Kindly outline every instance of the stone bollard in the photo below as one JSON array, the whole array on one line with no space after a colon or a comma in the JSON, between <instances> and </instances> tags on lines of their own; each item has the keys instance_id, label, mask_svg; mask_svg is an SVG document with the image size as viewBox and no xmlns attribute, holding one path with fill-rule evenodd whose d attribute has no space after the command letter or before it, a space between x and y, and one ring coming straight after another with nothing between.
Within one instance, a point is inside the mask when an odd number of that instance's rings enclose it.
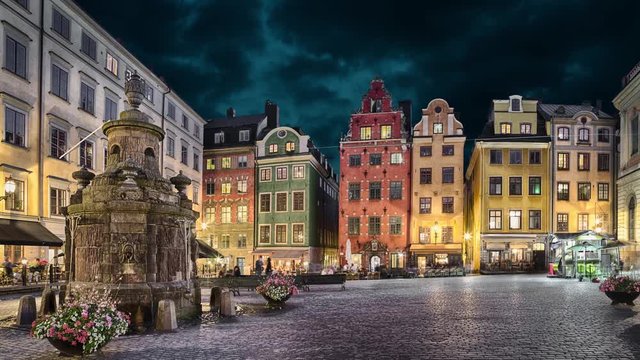
<instances>
[{"instance_id":1,"label":"stone bollard","mask_svg":"<svg viewBox=\"0 0 640 360\"><path fill-rule=\"evenodd\" d=\"M177 325L176 310L173 300L166 299L158 301L158 307L156 319L156 327L155 327L157 331L172 331L177 329Z\"/></svg>"},{"instance_id":2,"label":"stone bollard","mask_svg":"<svg viewBox=\"0 0 640 360\"><path fill-rule=\"evenodd\" d=\"M226 288L222 293L221 299L220 310L222 316L234 316L236 315L234 302L230 292Z\"/></svg>"},{"instance_id":3,"label":"stone bollard","mask_svg":"<svg viewBox=\"0 0 640 360\"><path fill-rule=\"evenodd\" d=\"M45 315L55 313L56 309L56 295L54 291L49 288L45 288L43 292L41 301L39 315Z\"/></svg>"},{"instance_id":4,"label":"stone bollard","mask_svg":"<svg viewBox=\"0 0 640 360\"><path fill-rule=\"evenodd\" d=\"M220 310L223 288L219 287L214 287L211 289L210 304L210 311L214 313L218 313Z\"/></svg>"},{"instance_id":5,"label":"stone bollard","mask_svg":"<svg viewBox=\"0 0 640 360\"><path fill-rule=\"evenodd\" d=\"M37 313L35 297L29 295L25 295L20 298L18 310L17 317L16 325L22 326L26 325L31 326L32 322L35 321L37 317Z\"/></svg>"}]
</instances>

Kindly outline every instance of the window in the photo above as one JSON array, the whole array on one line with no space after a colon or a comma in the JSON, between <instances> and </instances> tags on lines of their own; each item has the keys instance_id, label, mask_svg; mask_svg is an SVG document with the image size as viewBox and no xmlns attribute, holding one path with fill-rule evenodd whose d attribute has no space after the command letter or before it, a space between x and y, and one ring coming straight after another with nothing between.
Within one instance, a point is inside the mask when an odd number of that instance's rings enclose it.
<instances>
[{"instance_id":1,"label":"window","mask_svg":"<svg viewBox=\"0 0 640 360\"><path fill-rule=\"evenodd\" d=\"M442 213L453 213L454 211L454 198L452 197L442 197Z\"/></svg>"},{"instance_id":2,"label":"window","mask_svg":"<svg viewBox=\"0 0 640 360\"><path fill-rule=\"evenodd\" d=\"M23 147L27 146L26 145L25 141L26 139L26 115L12 108L5 106L5 134L4 141L11 144Z\"/></svg>"},{"instance_id":3,"label":"window","mask_svg":"<svg viewBox=\"0 0 640 360\"><path fill-rule=\"evenodd\" d=\"M442 183L454 183L454 168L452 167L443 167L442 170Z\"/></svg>"},{"instance_id":4,"label":"window","mask_svg":"<svg viewBox=\"0 0 640 360\"><path fill-rule=\"evenodd\" d=\"M392 165L397 164L402 164L403 160L403 158L402 153L392 153L391 156L391 163Z\"/></svg>"},{"instance_id":5,"label":"window","mask_svg":"<svg viewBox=\"0 0 640 360\"><path fill-rule=\"evenodd\" d=\"M118 76L118 60L109 53L107 53L106 58L106 69L113 74L113 75Z\"/></svg>"},{"instance_id":6,"label":"window","mask_svg":"<svg viewBox=\"0 0 640 360\"><path fill-rule=\"evenodd\" d=\"M392 136L392 129L391 125L383 125L380 127L381 135L381 139L390 139Z\"/></svg>"},{"instance_id":7,"label":"window","mask_svg":"<svg viewBox=\"0 0 640 360\"><path fill-rule=\"evenodd\" d=\"M80 156L79 164L82 168L82 165L88 169L93 169L93 150L94 146L92 142L84 141L80 143L79 158Z\"/></svg>"},{"instance_id":8,"label":"window","mask_svg":"<svg viewBox=\"0 0 640 360\"><path fill-rule=\"evenodd\" d=\"M360 192L361 186L360 188L360 183L349 183L348 188L348 199L351 200L360 200L361 194L360 196Z\"/></svg>"},{"instance_id":9,"label":"window","mask_svg":"<svg viewBox=\"0 0 640 360\"><path fill-rule=\"evenodd\" d=\"M188 165L188 149L185 145L181 145L181 163Z\"/></svg>"},{"instance_id":10,"label":"window","mask_svg":"<svg viewBox=\"0 0 640 360\"><path fill-rule=\"evenodd\" d=\"M629 202L628 209L628 241L635 242L636 239L635 236L636 231L635 226L635 220L636 212L635 214L636 202L635 197L632 197Z\"/></svg>"},{"instance_id":11,"label":"window","mask_svg":"<svg viewBox=\"0 0 640 360\"><path fill-rule=\"evenodd\" d=\"M68 72L54 64L51 64L51 93L65 100L68 100Z\"/></svg>"},{"instance_id":12,"label":"window","mask_svg":"<svg viewBox=\"0 0 640 360\"><path fill-rule=\"evenodd\" d=\"M245 155L241 155L243 156L238 156L237 160L238 162L238 168L246 168L248 165L248 157Z\"/></svg>"},{"instance_id":13,"label":"window","mask_svg":"<svg viewBox=\"0 0 640 360\"><path fill-rule=\"evenodd\" d=\"M371 138L371 127L361 127L360 130L360 140L370 140Z\"/></svg>"},{"instance_id":14,"label":"window","mask_svg":"<svg viewBox=\"0 0 640 360\"><path fill-rule=\"evenodd\" d=\"M238 188L238 193L247 193L247 180L238 180L237 186Z\"/></svg>"},{"instance_id":15,"label":"window","mask_svg":"<svg viewBox=\"0 0 640 360\"><path fill-rule=\"evenodd\" d=\"M609 184L607 183L598 183L598 200L601 201L608 201L609 199Z\"/></svg>"},{"instance_id":16,"label":"window","mask_svg":"<svg viewBox=\"0 0 640 360\"><path fill-rule=\"evenodd\" d=\"M276 193L276 211L279 212L283 212L287 211L287 204L288 198L287 193Z\"/></svg>"},{"instance_id":17,"label":"window","mask_svg":"<svg viewBox=\"0 0 640 360\"><path fill-rule=\"evenodd\" d=\"M215 191L215 184L216 183L210 182L206 184L206 195L214 195Z\"/></svg>"},{"instance_id":18,"label":"window","mask_svg":"<svg viewBox=\"0 0 640 360\"><path fill-rule=\"evenodd\" d=\"M182 120L182 126L184 129L189 130L190 122L188 117L184 114L183 113ZM224 141L223 139L222 143Z\"/></svg>"},{"instance_id":19,"label":"window","mask_svg":"<svg viewBox=\"0 0 640 360\"><path fill-rule=\"evenodd\" d=\"M270 232L270 225L260 225L259 234L259 242L265 244L267 244L271 242L270 237L271 233Z\"/></svg>"},{"instance_id":20,"label":"window","mask_svg":"<svg viewBox=\"0 0 640 360\"><path fill-rule=\"evenodd\" d=\"M490 177L489 180L489 194L492 195L502 195L502 177Z\"/></svg>"},{"instance_id":21,"label":"window","mask_svg":"<svg viewBox=\"0 0 640 360\"><path fill-rule=\"evenodd\" d=\"M349 166L360 166L361 164L361 156L359 155L350 155L349 158Z\"/></svg>"},{"instance_id":22,"label":"window","mask_svg":"<svg viewBox=\"0 0 640 360\"><path fill-rule=\"evenodd\" d=\"M430 243L430 228L428 227L419 227L419 242L422 244L426 244Z\"/></svg>"},{"instance_id":23,"label":"window","mask_svg":"<svg viewBox=\"0 0 640 360\"><path fill-rule=\"evenodd\" d=\"M8 196L5 200L5 210L18 211L25 211L24 202L24 181L18 180L12 178L15 184L15 189L14 193ZM9 179L5 178L5 182Z\"/></svg>"},{"instance_id":24,"label":"window","mask_svg":"<svg viewBox=\"0 0 640 360\"><path fill-rule=\"evenodd\" d=\"M279 224L275 225L275 242L278 243L286 243L287 241L287 225L282 224Z\"/></svg>"},{"instance_id":25,"label":"window","mask_svg":"<svg viewBox=\"0 0 640 360\"><path fill-rule=\"evenodd\" d=\"M50 215L52 216L56 215L59 216L63 215L62 212L63 207L67 206L67 191L62 189L50 188Z\"/></svg>"},{"instance_id":26,"label":"window","mask_svg":"<svg viewBox=\"0 0 640 360\"><path fill-rule=\"evenodd\" d=\"M292 168L292 177L295 179L304 179L305 175L305 171L304 173L305 168L304 165L293 165Z\"/></svg>"},{"instance_id":27,"label":"window","mask_svg":"<svg viewBox=\"0 0 640 360\"><path fill-rule=\"evenodd\" d=\"M510 210L509 213L509 229L520 229L521 227L521 218L522 214L521 210Z\"/></svg>"},{"instance_id":28,"label":"window","mask_svg":"<svg viewBox=\"0 0 640 360\"><path fill-rule=\"evenodd\" d=\"M489 210L489 229L496 230L498 230L502 228L502 211L500 210Z\"/></svg>"},{"instance_id":29,"label":"window","mask_svg":"<svg viewBox=\"0 0 640 360\"><path fill-rule=\"evenodd\" d=\"M453 241L453 227L449 226L446 226L442 227L442 239L443 243L452 243Z\"/></svg>"},{"instance_id":30,"label":"window","mask_svg":"<svg viewBox=\"0 0 640 360\"><path fill-rule=\"evenodd\" d=\"M522 150L509 150L510 164L522 164Z\"/></svg>"},{"instance_id":31,"label":"window","mask_svg":"<svg viewBox=\"0 0 640 360\"><path fill-rule=\"evenodd\" d=\"M285 151L288 152L294 152L295 150L295 143L291 141L287 141L285 145Z\"/></svg>"},{"instance_id":32,"label":"window","mask_svg":"<svg viewBox=\"0 0 640 360\"><path fill-rule=\"evenodd\" d=\"M541 164L541 152L538 150L529 150L529 164Z\"/></svg>"},{"instance_id":33,"label":"window","mask_svg":"<svg viewBox=\"0 0 640 360\"><path fill-rule=\"evenodd\" d=\"M490 150L490 164L502 164L502 150Z\"/></svg>"},{"instance_id":34,"label":"window","mask_svg":"<svg viewBox=\"0 0 640 360\"><path fill-rule=\"evenodd\" d=\"M293 211L304 211L304 192L300 191L296 191L292 193L293 197Z\"/></svg>"},{"instance_id":35,"label":"window","mask_svg":"<svg viewBox=\"0 0 640 360\"><path fill-rule=\"evenodd\" d=\"M511 123L501 123L500 126L500 134L511 134Z\"/></svg>"},{"instance_id":36,"label":"window","mask_svg":"<svg viewBox=\"0 0 640 360\"><path fill-rule=\"evenodd\" d=\"M231 192L231 182L223 182L221 185L221 194L230 194Z\"/></svg>"},{"instance_id":37,"label":"window","mask_svg":"<svg viewBox=\"0 0 640 360\"><path fill-rule=\"evenodd\" d=\"M390 184L390 199L393 200L397 200L402 199L402 181L391 181Z\"/></svg>"},{"instance_id":38,"label":"window","mask_svg":"<svg viewBox=\"0 0 640 360\"><path fill-rule=\"evenodd\" d=\"M288 178L288 167L276 167L276 180L287 180Z\"/></svg>"},{"instance_id":39,"label":"window","mask_svg":"<svg viewBox=\"0 0 640 360\"><path fill-rule=\"evenodd\" d=\"M22 7L27 10L29 10L29 0L15 0L16 3Z\"/></svg>"},{"instance_id":40,"label":"window","mask_svg":"<svg viewBox=\"0 0 640 360\"><path fill-rule=\"evenodd\" d=\"M167 150L166 148L167 155L173 158L175 157L175 142L174 138L170 137L168 137L167 140Z\"/></svg>"},{"instance_id":41,"label":"window","mask_svg":"<svg viewBox=\"0 0 640 360\"><path fill-rule=\"evenodd\" d=\"M95 114L94 113L95 89L83 82L81 82L80 103L80 108L85 111L91 114Z\"/></svg>"},{"instance_id":42,"label":"window","mask_svg":"<svg viewBox=\"0 0 640 360\"><path fill-rule=\"evenodd\" d=\"M443 145L442 148L442 155L445 156L450 156L454 155L454 146L452 145Z\"/></svg>"},{"instance_id":43,"label":"window","mask_svg":"<svg viewBox=\"0 0 640 360\"><path fill-rule=\"evenodd\" d=\"M200 169L199 167L200 159L200 155L194 152L193 155L193 169L197 171L201 170Z\"/></svg>"},{"instance_id":44,"label":"window","mask_svg":"<svg viewBox=\"0 0 640 360\"><path fill-rule=\"evenodd\" d=\"M529 195L541 195L541 177L529 177Z\"/></svg>"},{"instance_id":45,"label":"window","mask_svg":"<svg viewBox=\"0 0 640 360\"><path fill-rule=\"evenodd\" d=\"M590 130L586 128L582 128L578 129L578 142L587 142L587 144L590 140Z\"/></svg>"},{"instance_id":46,"label":"window","mask_svg":"<svg viewBox=\"0 0 640 360\"><path fill-rule=\"evenodd\" d=\"M105 97L105 105L104 120L106 121L111 120L118 119L117 103L111 99L107 97Z\"/></svg>"},{"instance_id":47,"label":"window","mask_svg":"<svg viewBox=\"0 0 640 360\"><path fill-rule=\"evenodd\" d=\"M369 187L369 199L372 200L380 200L381 198L381 183L379 182L370 182Z\"/></svg>"},{"instance_id":48,"label":"window","mask_svg":"<svg viewBox=\"0 0 640 360\"><path fill-rule=\"evenodd\" d=\"M599 128L598 130L597 141L600 142L609 143L610 141L610 134L609 129L605 128Z\"/></svg>"},{"instance_id":49,"label":"window","mask_svg":"<svg viewBox=\"0 0 640 360\"><path fill-rule=\"evenodd\" d=\"M530 123L524 123L520 124L520 133L523 134L531 134L531 130L532 128Z\"/></svg>"},{"instance_id":50,"label":"window","mask_svg":"<svg viewBox=\"0 0 640 360\"><path fill-rule=\"evenodd\" d=\"M397 216L391 216L389 219L390 234L393 235L400 235L402 232L402 218Z\"/></svg>"},{"instance_id":51,"label":"window","mask_svg":"<svg viewBox=\"0 0 640 360\"><path fill-rule=\"evenodd\" d=\"M558 134L557 136L558 140L569 140L570 135L570 129L567 127L559 127L558 130Z\"/></svg>"},{"instance_id":52,"label":"window","mask_svg":"<svg viewBox=\"0 0 640 360\"><path fill-rule=\"evenodd\" d=\"M263 194L260 194L260 212L271 212L271 194L267 193Z\"/></svg>"},{"instance_id":53,"label":"window","mask_svg":"<svg viewBox=\"0 0 640 360\"><path fill-rule=\"evenodd\" d=\"M237 210L237 222L240 223L246 223L248 220L248 206L246 205L238 205Z\"/></svg>"},{"instance_id":54,"label":"window","mask_svg":"<svg viewBox=\"0 0 640 360\"><path fill-rule=\"evenodd\" d=\"M421 197L419 201L420 201L420 208L419 210L420 214L430 214L431 212L432 197Z\"/></svg>"},{"instance_id":55,"label":"window","mask_svg":"<svg viewBox=\"0 0 640 360\"><path fill-rule=\"evenodd\" d=\"M6 35L5 42L5 69L16 75L25 79L27 78L27 61L26 46Z\"/></svg>"},{"instance_id":56,"label":"window","mask_svg":"<svg viewBox=\"0 0 640 360\"><path fill-rule=\"evenodd\" d=\"M569 200L569 183L567 182L558 182L557 187L557 199L560 200Z\"/></svg>"},{"instance_id":57,"label":"window","mask_svg":"<svg viewBox=\"0 0 640 360\"><path fill-rule=\"evenodd\" d=\"M509 180L509 195L522 195L522 178L520 177L510 177Z\"/></svg>"},{"instance_id":58,"label":"window","mask_svg":"<svg viewBox=\"0 0 640 360\"><path fill-rule=\"evenodd\" d=\"M442 134L443 132L443 123L439 122L437 122L433 124L433 133L436 134Z\"/></svg>"},{"instance_id":59,"label":"window","mask_svg":"<svg viewBox=\"0 0 640 360\"><path fill-rule=\"evenodd\" d=\"M521 100L516 98L514 98L510 100L511 107L510 111L515 112L517 112L521 111Z\"/></svg>"},{"instance_id":60,"label":"window","mask_svg":"<svg viewBox=\"0 0 640 360\"><path fill-rule=\"evenodd\" d=\"M591 185L588 183L579 182L578 185L578 200L585 201L591 200L590 199Z\"/></svg>"},{"instance_id":61,"label":"window","mask_svg":"<svg viewBox=\"0 0 640 360\"><path fill-rule=\"evenodd\" d=\"M230 169L231 167L231 157L222 157L221 162L221 168L224 169Z\"/></svg>"},{"instance_id":62,"label":"window","mask_svg":"<svg viewBox=\"0 0 640 360\"><path fill-rule=\"evenodd\" d=\"M420 156L423 157L427 157L432 156L432 147L430 146L420 146Z\"/></svg>"},{"instance_id":63,"label":"window","mask_svg":"<svg viewBox=\"0 0 640 360\"><path fill-rule=\"evenodd\" d=\"M372 165L381 165L382 161L382 154L378 153L371 153L369 157L369 164Z\"/></svg>"},{"instance_id":64,"label":"window","mask_svg":"<svg viewBox=\"0 0 640 360\"><path fill-rule=\"evenodd\" d=\"M96 54L96 41L88 35L83 31L82 33L81 44L81 51L92 59L95 60L97 59Z\"/></svg>"},{"instance_id":65,"label":"window","mask_svg":"<svg viewBox=\"0 0 640 360\"><path fill-rule=\"evenodd\" d=\"M50 141L51 141L50 155L55 158L58 159L64 154L66 150L67 140L67 133L64 131L54 127L51 127L50 133L51 137Z\"/></svg>"},{"instance_id":66,"label":"window","mask_svg":"<svg viewBox=\"0 0 640 360\"><path fill-rule=\"evenodd\" d=\"M359 235L360 233L360 218L358 217L349 217L348 220L348 234L351 235Z\"/></svg>"},{"instance_id":67,"label":"window","mask_svg":"<svg viewBox=\"0 0 640 360\"><path fill-rule=\"evenodd\" d=\"M168 106L167 115L170 119L175 120L176 112L176 108L174 104L170 102L168 102Z\"/></svg>"},{"instance_id":68,"label":"window","mask_svg":"<svg viewBox=\"0 0 640 360\"><path fill-rule=\"evenodd\" d=\"M192 189L192 199L194 204L198 204L200 199L199 194L199 187L197 186L193 186Z\"/></svg>"},{"instance_id":69,"label":"window","mask_svg":"<svg viewBox=\"0 0 640 360\"><path fill-rule=\"evenodd\" d=\"M639 117L640 115L639 115L632 118L631 123L630 136L631 134L631 155L637 154L639 149L639 137L638 130Z\"/></svg>"},{"instance_id":70,"label":"window","mask_svg":"<svg viewBox=\"0 0 640 360\"><path fill-rule=\"evenodd\" d=\"M242 142L248 142L250 139L250 130L240 130L239 133L239 141Z\"/></svg>"},{"instance_id":71,"label":"window","mask_svg":"<svg viewBox=\"0 0 640 360\"><path fill-rule=\"evenodd\" d=\"M240 248L246 248L247 246L247 235L245 234L238 234L237 247ZM242 269L242 267L239 268Z\"/></svg>"},{"instance_id":72,"label":"window","mask_svg":"<svg viewBox=\"0 0 640 360\"><path fill-rule=\"evenodd\" d=\"M589 215L587 214L578 214L578 231L584 231L589 230Z\"/></svg>"},{"instance_id":73,"label":"window","mask_svg":"<svg viewBox=\"0 0 640 360\"><path fill-rule=\"evenodd\" d=\"M558 213L557 216L557 231L561 231L564 232L568 231L568 214L566 213Z\"/></svg>"},{"instance_id":74,"label":"window","mask_svg":"<svg viewBox=\"0 0 640 360\"><path fill-rule=\"evenodd\" d=\"M198 139L200 139L200 127L196 124L194 122L193 131L193 135Z\"/></svg>"},{"instance_id":75,"label":"window","mask_svg":"<svg viewBox=\"0 0 640 360\"><path fill-rule=\"evenodd\" d=\"M260 169L260 181L271 181L271 168Z\"/></svg>"},{"instance_id":76,"label":"window","mask_svg":"<svg viewBox=\"0 0 640 360\"><path fill-rule=\"evenodd\" d=\"M154 100L154 90L152 86L148 85L146 85L145 90L145 98L151 102L152 104ZM186 117L187 116L183 115L183 128L184 126L184 120ZM185 127L187 130L189 129L188 124L188 118L187 121L187 126Z\"/></svg>"},{"instance_id":77,"label":"window","mask_svg":"<svg viewBox=\"0 0 640 360\"><path fill-rule=\"evenodd\" d=\"M569 161L570 161L569 157L569 153L558 153L557 156L557 169L560 170L569 170Z\"/></svg>"},{"instance_id":78,"label":"window","mask_svg":"<svg viewBox=\"0 0 640 360\"><path fill-rule=\"evenodd\" d=\"M305 236L304 233L304 224L292 224L292 242L295 243L304 243Z\"/></svg>"},{"instance_id":79,"label":"window","mask_svg":"<svg viewBox=\"0 0 640 360\"><path fill-rule=\"evenodd\" d=\"M224 143L224 132L221 131L214 134L214 143L219 144Z\"/></svg>"},{"instance_id":80,"label":"window","mask_svg":"<svg viewBox=\"0 0 640 360\"><path fill-rule=\"evenodd\" d=\"M529 210L529 229L541 229L541 210Z\"/></svg>"},{"instance_id":81,"label":"window","mask_svg":"<svg viewBox=\"0 0 640 360\"><path fill-rule=\"evenodd\" d=\"M590 168L590 154L588 153L578 153L578 170L583 171L588 171Z\"/></svg>"},{"instance_id":82,"label":"window","mask_svg":"<svg viewBox=\"0 0 640 360\"><path fill-rule=\"evenodd\" d=\"M207 223L211 223L215 222L215 207L206 207L205 210L205 222Z\"/></svg>"},{"instance_id":83,"label":"window","mask_svg":"<svg viewBox=\"0 0 640 360\"><path fill-rule=\"evenodd\" d=\"M609 154L599 154L597 155L598 167L598 171L609 171L610 167Z\"/></svg>"},{"instance_id":84,"label":"window","mask_svg":"<svg viewBox=\"0 0 640 360\"><path fill-rule=\"evenodd\" d=\"M277 153L278 151L278 144L270 144L269 147L269 153L274 154L272 153Z\"/></svg>"},{"instance_id":85,"label":"window","mask_svg":"<svg viewBox=\"0 0 640 360\"><path fill-rule=\"evenodd\" d=\"M381 226L380 217L375 216L371 216L370 218L369 216L369 230L368 228L369 235L379 235Z\"/></svg>"},{"instance_id":86,"label":"window","mask_svg":"<svg viewBox=\"0 0 640 360\"><path fill-rule=\"evenodd\" d=\"M432 182L432 169L430 168L421 168L420 171L420 184L431 184Z\"/></svg>"}]
</instances>

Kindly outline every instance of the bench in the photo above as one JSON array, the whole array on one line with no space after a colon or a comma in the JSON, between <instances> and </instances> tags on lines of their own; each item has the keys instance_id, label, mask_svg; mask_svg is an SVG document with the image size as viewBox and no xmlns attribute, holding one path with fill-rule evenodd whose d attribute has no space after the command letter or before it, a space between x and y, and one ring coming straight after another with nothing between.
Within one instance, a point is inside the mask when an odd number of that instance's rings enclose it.
<instances>
[{"instance_id":1,"label":"bench","mask_svg":"<svg viewBox=\"0 0 640 360\"><path fill-rule=\"evenodd\" d=\"M310 285L341 285L341 291L346 289L345 285L347 276L344 272L340 274L324 275L316 274L312 274L296 275L296 284L301 287L303 291L310 291Z\"/></svg>"}]
</instances>

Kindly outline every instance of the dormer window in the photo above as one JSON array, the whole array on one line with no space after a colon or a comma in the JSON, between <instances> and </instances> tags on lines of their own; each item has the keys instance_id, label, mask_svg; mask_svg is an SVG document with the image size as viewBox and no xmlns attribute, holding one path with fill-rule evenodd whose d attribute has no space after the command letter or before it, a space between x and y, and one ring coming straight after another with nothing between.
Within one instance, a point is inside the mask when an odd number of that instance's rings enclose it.
<instances>
[{"instance_id":1,"label":"dormer window","mask_svg":"<svg viewBox=\"0 0 640 360\"><path fill-rule=\"evenodd\" d=\"M269 153L277 153L278 151L278 144L270 144L269 147Z\"/></svg>"},{"instance_id":2,"label":"dormer window","mask_svg":"<svg viewBox=\"0 0 640 360\"><path fill-rule=\"evenodd\" d=\"M500 134L511 134L511 123L501 123L500 126Z\"/></svg>"},{"instance_id":3,"label":"dormer window","mask_svg":"<svg viewBox=\"0 0 640 360\"><path fill-rule=\"evenodd\" d=\"M590 141L590 130L587 128L580 128L578 131L578 142L587 143Z\"/></svg>"},{"instance_id":4,"label":"dormer window","mask_svg":"<svg viewBox=\"0 0 640 360\"><path fill-rule=\"evenodd\" d=\"M382 102L379 98L378 100L372 100L371 103L371 112L373 113L382 111Z\"/></svg>"},{"instance_id":5,"label":"dormer window","mask_svg":"<svg viewBox=\"0 0 640 360\"><path fill-rule=\"evenodd\" d=\"M392 136L392 129L391 125L383 125L380 127L381 135L381 139L390 139Z\"/></svg>"},{"instance_id":6,"label":"dormer window","mask_svg":"<svg viewBox=\"0 0 640 360\"><path fill-rule=\"evenodd\" d=\"M569 140L569 131L570 131L568 127L559 127L558 130L558 140Z\"/></svg>"},{"instance_id":7,"label":"dormer window","mask_svg":"<svg viewBox=\"0 0 640 360\"><path fill-rule=\"evenodd\" d=\"M291 141L290 141L285 144L285 151L288 152L294 152L295 150L295 143Z\"/></svg>"},{"instance_id":8,"label":"dormer window","mask_svg":"<svg viewBox=\"0 0 640 360\"><path fill-rule=\"evenodd\" d=\"M239 133L239 141L241 142L245 142L249 141L250 135L250 131L248 130L240 130Z\"/></svg>"},{"instance_id":9,"label":"dormer window","mask_svg":"<svg viewBox=\"0 0 640 360\"><path fill-rule=\"evenodd\" d=\"M214 134L214 143L219 144L224 143L224 132L219 132Z\"/></svg>"},{"instance_id":10,"label":"dormer window","mask_svg":"<svg viewBox=\"0 0 640 360\"><path fill-rule=\"evenodd\" d=\"M514 95L509 97L509 112L521 112L523 111L522 106L522 97L518 95Z\"/></svg>"},{"instance_id":11,"label":"dormer window","mask_svg":"<svg viewBox=\"0 0 640 360\"><path fill-rule=\"evenodd\" d=\"M361 127L360 130L360 140L370 140L371 138L371 127Z\"/></svg>"},{"instance_id":12,"label":"dormer window","mask_svg":"<svg viewBox=\"0 0 640 360\"><path fill-rule=\"evenodd\" d=\"M520 126L520 133L523 134L531 134L531 124L529 123L522 123Z\"/></svg>"},{"instance_id":13,"label":"dormer window","mask_svg":"<svg viewBox=\"0 0 640 360\"><path fill-rule=\"evenodd\" d=\"M442 134L443 132L443 123L439 122L437 122L433 124L433 133L436 134Z\"/></svg>"}]
</instances>

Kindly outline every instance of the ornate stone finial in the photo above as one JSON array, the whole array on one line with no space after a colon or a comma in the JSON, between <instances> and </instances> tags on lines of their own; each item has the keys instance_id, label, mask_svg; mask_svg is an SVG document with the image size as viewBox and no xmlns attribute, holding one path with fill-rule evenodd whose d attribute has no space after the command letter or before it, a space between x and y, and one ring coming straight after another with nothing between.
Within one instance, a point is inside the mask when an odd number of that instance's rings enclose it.
<instances>
[{"instance_id":1,"label":"ornate stone finial","mask_svg":"<svg viewBox=\"0 0 640 360\"><path fill-rule=\"evenodd\" d=\"M146 83L135 71L131 76L129 80L125 82L125 93L128 99L128 102L133 109L137 109L143 101L145 97Z\"/></svg>"},{"instance_id":2,"label":"ornate stone finial","mask_svg":"<svg viewBox=\"0 0 640 360\"><path fill-rule=\"evenodd\" d=\"M72 173L72 177L76 180L79 186L79 189L83 189L90 184L90 182L94 179L95 175L95 174L87 170L87 168L83 166L81 169Z\"/></svg>"},{"instance_id":3,"label":"ornate stone finial","mask_svg":"<svg viewBox=\"0 0 640 360\"><path fill-rule=\"evenodd\" d=\"M178 175L171 178L170 177L170 182L174 185L177 190L182 198L186 198L186 193L185 195L184 191L188 185L190 185L192 181L187 177L183 175L182 170L181 172L180 170Z\"/></svg>"}]
</instances>

